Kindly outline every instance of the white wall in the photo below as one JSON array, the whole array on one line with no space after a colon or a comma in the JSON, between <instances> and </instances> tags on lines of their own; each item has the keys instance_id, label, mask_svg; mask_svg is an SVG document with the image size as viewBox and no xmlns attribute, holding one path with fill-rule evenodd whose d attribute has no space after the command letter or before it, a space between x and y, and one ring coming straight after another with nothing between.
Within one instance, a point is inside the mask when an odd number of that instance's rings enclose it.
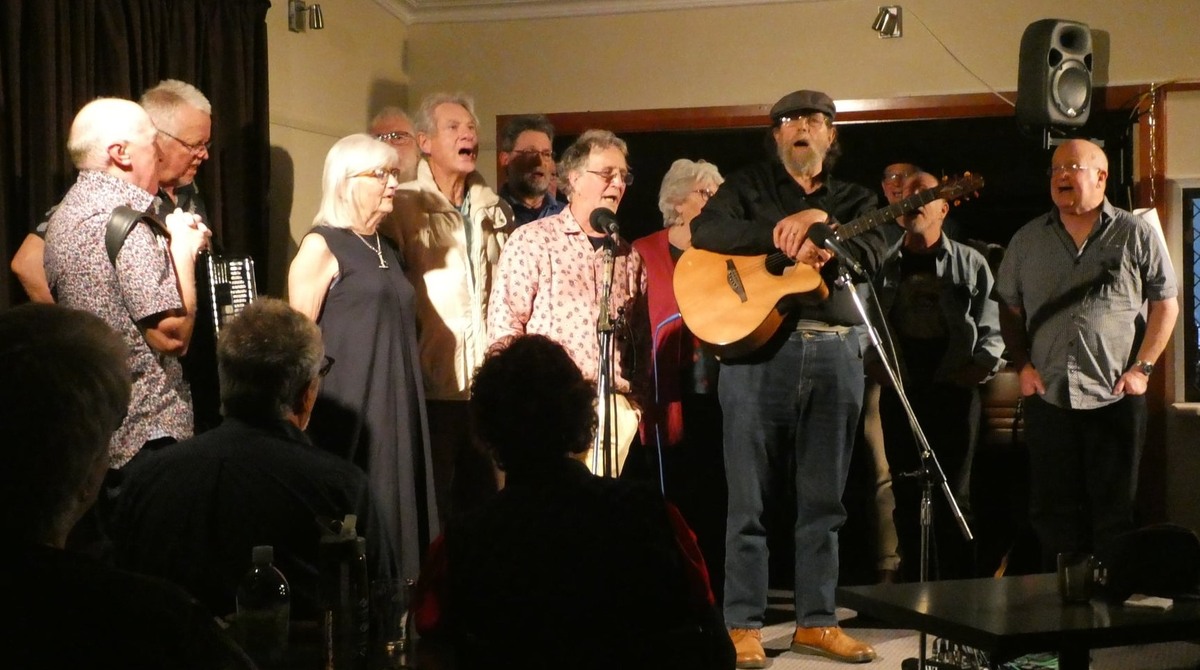
<instances>
[{"instance_id":1,"label":"white wall","mask_svg":"<svg viewBox=\"0 0 1200 670\"><path fill-rule=\"evenodd\" d=\"M286 268L299 240L310 226L320 200L320 177L325 155L336 140L356 132L364 132L374 112L385 105L409 106L408 78L403 61L407 26L372 0L339 0L322 2L325 24L324 30L295 33L288 31L286 1L278 0L267 10L272 160L270 198L273 249L288 249L288 254L275 253L269 273L268 291L279 296L284 293Z\"/></svg>"}]
</instances>

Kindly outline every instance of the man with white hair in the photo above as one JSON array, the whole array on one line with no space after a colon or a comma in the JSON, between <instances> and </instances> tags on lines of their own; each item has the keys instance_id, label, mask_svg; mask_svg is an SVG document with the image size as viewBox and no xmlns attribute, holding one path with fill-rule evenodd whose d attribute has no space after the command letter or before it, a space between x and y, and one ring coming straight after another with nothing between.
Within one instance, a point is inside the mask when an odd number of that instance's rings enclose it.
<instances>
[{"instance_id":1,"label":"man with white hair","mask_svg":"<svg viewBox=\"0 0 1200 670\"><path fill-rule=\"evenodd\" d=\"M147 90L139 101L165 141L159 143L160 155L157 171L159 185L153 212L161 219L177 207L200 216L203 223L208 221L206 210L193 181L199 167L209 156L208 150L211 143L211 104L200 91L190 84L177 80L168 79ZM53 207L46 215L47 220L39 223L26 237L11 262L11 269L33 302L53 302L44 270L44 240L49 217L53 214Z\"/></svg>"},{"instance_id":2,"label":"man with white hair","mask_svg":"<svg viewBox=\"0 0 1200 670\"><path fill-rule=\"evenodd\" d=\"M109 467L121 468L147 446L155 447L192 436L192 399L178 360L187 350L195 323L196 305L194 271L195 256L207 242L209 231L196 215L177 210L165 217L166 237L142 221L131 229L113 262L106 253L105 236L110 215L118 205L145 212L153 203L159 184L159 132L144 109L132 101L103 97L85 105L76 116L69 133L68 151L80 174L48 223L44 269L55 301L98 315L121 335L129 351L129 365L133 378L133 391L126 418L110 440Z\"/></svg>"},{"instance_id":3,"label":"man with white hair","mask_svg":"<svg viewBox=\"0 0 1200 670\"><path fill-rule=\"evenodd\" d=\"M210 157L212 106L203 93L189 83L169 78L145 91L139 101L158 130L160 152L157 171L159 187L152 211L160 220L177 208L200 217L200 222L207 225L209 220L205 204L194 181L200 165ZM192 393L195 431L201 432L216 426L221 420L215 341L211 310L197 311L197 327L187 355L181 359L185 378ZM197 286L204 287L207 267L201 262Z\"/></svg>"},{"instance_id":4,"label":"man with white hair","mask_svg":"<svg viewBox=\"0 0 1200 670\"><path fill-rule=\"evenodd\" d=\"M417 144L425 157L417 166L417 179L401 186L395 193L395 217L399 224L398 238L409 278L416 289L420 355L427 400L433 466L439 510L445 519L453 497L461 510L485 499L496 486L494 470L471 444L467 406L471 375L482 361L489 342L485 322L495 265L514 223L512 208L489 187L476 169L479 141L473 100L464 94L435 93L424 98L416 115Z\"/></svg>"}]
</instances>

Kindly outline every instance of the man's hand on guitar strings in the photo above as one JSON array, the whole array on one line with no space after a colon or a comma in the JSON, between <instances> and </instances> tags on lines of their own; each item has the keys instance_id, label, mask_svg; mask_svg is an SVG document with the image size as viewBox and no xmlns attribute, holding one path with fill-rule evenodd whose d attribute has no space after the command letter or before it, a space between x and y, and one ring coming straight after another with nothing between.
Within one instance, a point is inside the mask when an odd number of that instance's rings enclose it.
<instances>
[{"instance_id":1,"label":"man's hand on guitar strings","mask_svg":"<svg viewBox=\"0 0 1200 670\"><path fill-rule=\"evenodd\" d=\"M788 216L778 222L773 231L773 241L776 247L785 253L788 257L798 261L813 264L800 258L802 246L806 239L809 228L814 224L826 221L828 216L824 211L816 209L806 209Z\"/></svg>"}]
</instances>

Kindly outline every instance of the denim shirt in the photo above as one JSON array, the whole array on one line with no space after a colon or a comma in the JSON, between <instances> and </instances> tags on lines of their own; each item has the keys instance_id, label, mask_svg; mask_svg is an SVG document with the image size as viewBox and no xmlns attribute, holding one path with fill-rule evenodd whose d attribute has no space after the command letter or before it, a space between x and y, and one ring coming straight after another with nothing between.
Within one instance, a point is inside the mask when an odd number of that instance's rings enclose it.
<instances>
[{"instance_id":1,"label":"denim shirt","mask_svg":"<svg viewBox=\"0 0 1200 670\"><path fill-rule=\"evenodd\" d=\"M942 235L935 247L935 274L941 281L940 306L947 328L947 345L934 376L935 381L949 383L956 371L971 363L994 372L999 368L1004 347L999 325L999 305L991 296L994 280L984 256L969 246L954 241ZM901 281L901 259L904 253L902 238L890 248L883 261L875 283L881 311L886 316L894 306ZM873 348L867 355L869 360L879 356ZM900 368L903 377L904 364L901 359Z\"/></svg>"}]
</instances>

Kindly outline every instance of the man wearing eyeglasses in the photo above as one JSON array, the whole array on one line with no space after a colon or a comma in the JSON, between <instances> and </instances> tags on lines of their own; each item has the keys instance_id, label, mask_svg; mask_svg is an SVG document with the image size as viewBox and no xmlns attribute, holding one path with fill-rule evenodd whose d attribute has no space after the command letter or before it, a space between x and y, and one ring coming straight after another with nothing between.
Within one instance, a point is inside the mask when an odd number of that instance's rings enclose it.
<instances>
[{"instance_id":1,"label":"man wearing eyeglasses","mask_svg":"<svg viewBox=\"0 0 1200 670\"><path fill-rule=\"evenodd\" d=\"M187 83L176 80L164 80L144 93L140 101L160 134L159 150L161 154L157 164L159 190L150 210L162 220L177 208L199 217L207 225L208 219L204 204L193 182L199 167L209 156L208 150L211 143L211 104L199 90ZM53 302L46 280L43 266L44 244L47 223L57 204L25 239L12 261L11 268L33 302Z\"/></svg>"},{"instance_id":2,"label":"man wearing eyeglasses","mask_svg":"<svg viewBox=\"0 0 1200 670\"><path fill-rule=\"evenodd\" d=\"M556 167L552 146L554 135L554 127L544 115L526 115L514 117L502 131L499 158L505 170L505 182L500 189L500 194L512 207L518 226L559 213L567 204L556 199L557 185Z\"/></svg>"},{"instance_id":3,"label":"man wearing eyeglasses","mask_svg":"<svg viewBox=\"0 0 1200 670\"><path fill-rule=\"evenodd\" d=\"M1069 140L1055 150L1048 175L1054 210L1026 224L1013 236L999 270L996 289L1001 301L1000 324L1010 359L1019 373L1030 459L1030 519L1042 546L1043 568L1054 569L1058 552L1099 550L1120 533L1133 529L1138 467L1146 430L1146 389L1156 361L1168 343L1179 310L1175 277L1161 233L1145 220L1113 206L1105 197L1109 163L1101 147L1084 140Z\"/></svg>"},{"instance_id":4,"label":"man wearing eyeglasses","mask_svg":"<svg viewBox=\"0 0 1200 670\"><path fill-rule=\"evenodd\" d=\"M200 91L190 84L177 80L165 80L144 92L139 102L157 129L158 159L156 165L158 189L148 210L162 220L177 210L196 216L199 223L208 224L206 207L194 182L199 166L210 157L211 135L211 104ZM202 431L220 422L214 341L211 332L211 318L206 311L198 311L199 328L193 328L195 343L189 342L189 353L182 360L185 377L192 392L195 427ZM42 222L26 238L12 261L12 269L33 302L53 302L44 269L44 240L47 222ZM47 221L57 206L47 213Z\"/></svg>"},{"instance_id":5,"label":"man wearing eyeglasses","mask_svg":"<svg viewBox=\"0 0 1200 670\"><path fill-rule=\"evenodd\" d=\"M611 227L602 227L604 220L611 222L634 176L628 165L628 148L626 142L607 130L588 130L563 152L562 168L571 203L560 212L515 230L501 257L488 311L488 335L492 342L523 334L542 334L562 344L588 380L596 382L602 373L611 374L612 403L604 402L599 431L608 435L608 466L589 452L584 458L597 474L619 474L638 426L640 413L628 398L644 392L648 380L649 338L645 266L640 254ZM602 369L602 352L598 331L606 278L611 279L607 310L614 331L611 366Z\"/></svg>"},{"instance_id":6,"label":"man wearing eyeglasses","mask_svg":"<svg viewBox=\"0 0 1200 670\"><path fill-rule=\"evenodd\" d=\"M692 223L693 246L721 253L754 255L779 252L822 272L832 293L820 304L795 306L771 342L746 358L722 360L718 388L724 421L725 463L728 489L724 613L735 646L738 668L763 668L767 662L760 638L767 606L768 562L765 500L789 498L784 492L795 491L795 629L790 650L851 662L865 662L876 658L872 647L849 636L837 624L834 596L839 574L838 533L847 516L841 502L861 408L864 380L859 334L860 320L848 290L833 288L831 255L806 238L811 226L832 217L845 223L874 209L877 199L868 188L834 179L829 172L839 152L833 99L819 91L799 90L782 97L770 111L776 160L751 166L729 177ZM875 269L885 249L882 237L872 231L844 242L870 272Z\"/></svg>"},{"instance_id":7,"label":"man wearing eyeglasses","mask_svg":"<svg viewBox=\"0 0 1200 670\"><path fill-rule=\"evenodd\" d=\"M127 417L112 438L109 455L111 468L121 468L142 453L193 435L191 395L178 359L188 350L195 324L196 300L194 268L196 256L208 243L209 231L197 215L177 210L162 219L169 234L164 237L152 226L140 222L129 232L114 262L106 253L105 232L110 213L120 204L143 212L152 206L159 184L161 135L144 109L131 101L103 97L84 106L73 120L67 147L80 174L49 221L46 238L45 271L54 299L62 304L97 314L121 334L130 351L133 390Z\"/></svg>"},{"instance_id":8,"label":"man wearing eyeglasses","mask_svg":"<svg viewBox=\"0 0 1200 670\"><path fill-rule=\"evenodd\" d=\"M380 110L371 121L369 133L376 138L390 145L396 152L399 158L398 168L401 172L399 179L400 183L411 181L416 178L420 153L417 145L413 123L405 112L398 107L388 106Z\"/></svg>"}]
</instances>

